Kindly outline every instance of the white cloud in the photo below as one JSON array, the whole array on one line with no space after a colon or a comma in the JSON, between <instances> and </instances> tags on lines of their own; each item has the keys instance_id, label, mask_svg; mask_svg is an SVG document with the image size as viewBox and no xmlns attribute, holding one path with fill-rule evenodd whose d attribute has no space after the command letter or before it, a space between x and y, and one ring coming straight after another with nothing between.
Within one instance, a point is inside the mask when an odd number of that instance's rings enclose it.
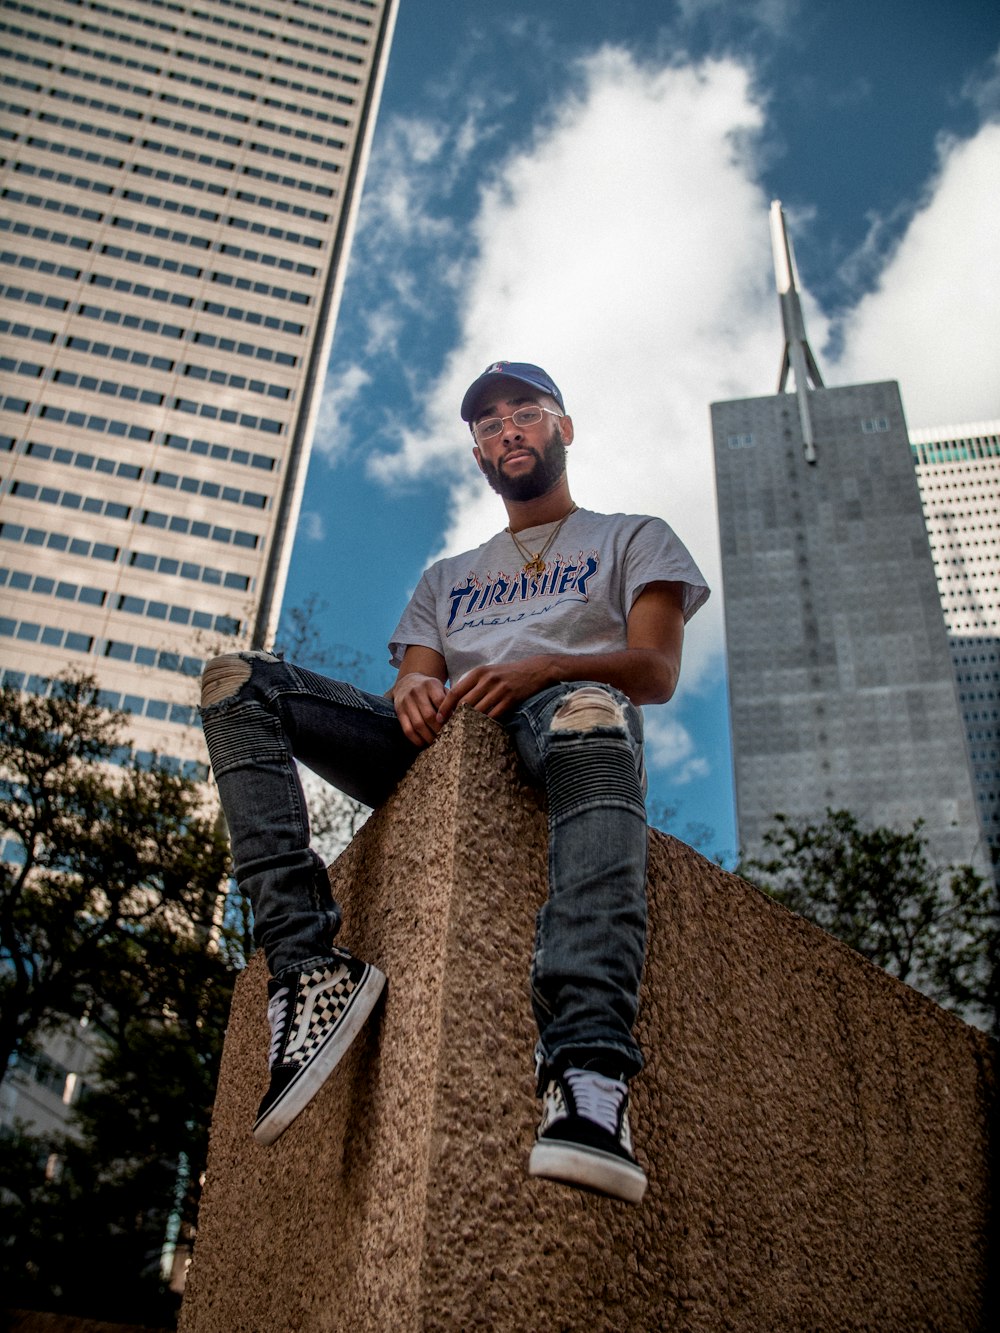
<instances>
[{"instance_id":1,"label":"white cloud","mask_svg":"<svg viewBox=\"0 0 1000 1333\"><path fill-rule=\"evenodd\" d=\"M438 162L447 140L444 128L426 120L397 117L390 122L369 178L365 202L365 226L369 245L384 234L393 238L440 235L448 230L447 219L434 215L427 205L427 167Z\"/></svg>"},{"instance_id":2,"label":"white cloud","mask_svg":"<svg viewBox=\"0 0 1000 1333\"><path fill-rule=\"evenodd\" d=\"M844 322L845 352L834 368L837 383L898 379L910 427L915 427L1000 417L1000 241L995 216L995 202L1000 195L1000 124L986 124L972 140L941 143L939 172L929 185L926 199L883 269L876 289L864 297Z\"/></svg>"},{"instance_id":3,"label":"white cloud","mask_svg":"<svg viewBox=\"0 0 1000 1333\"><path fill-rule=\"evenodd\" d=\"M707 776L709 771L708 761L694 753L695 747L691 735L670 710L646 710L644 721L646 746L645 750L647 762L653 767L664 770L675 785L683 785L694 779Z\"/></svg>"},{"instance_id":4,"label":"white cloud","mask_svg":"<svg viewBox=\"0 0 1000 1333\"><path fill-rule=\"evenodd\" d=\"M963 90L965 96L976 106L983 121L1000 119L1000 47L983 68L968 79Z\"/></svg>"},{"instance_id":5,"label":"white cloud","mask_svg":"<svg viewBox=\"0 0 1000 1333\"><path fill-rule=\"evenodd\" d=\"M440 247L435 273L457 278L457 334L437 381L427 386L413 376L417 428L400 428L398 451L371 460L383 480L430 475L451 487L450 519L437 555L474 546L503 524L502 511L473 464L470 438L456 409L468 382L494 358L525 359L546 366L561 386L578 431L569 462L574 497L588 508L658 513L677 529L717 591L689 628L681 689L698 688L722 652L721 585L708 404L715 400L773 393L783 344L766 221L769 199L758 182L757 140L765 120L750 68L731 58L654 68L620 49L606 47L580 63L575 93L536 131L535 140L487 168L471 233ZM991 216L999 185L1000 125L985 125L972 141L941 145L939 173L888 262L877 258L883 222L874 219L871 251L853 258L858 271L884 266L877 286L843 324L845 349L837 364L821 364L828 384L898 378L911 424L1000 417L996 311L1000 306L1000 247ZM433 178L451 182L455 140L427 135L421 145L419 169L395 156L410 181L399 186L417 215L440 205ZM383 211L379 245L391 254L391 216L406 237L435 237L434 224ZM829 323L805 289L803 299L812 347L823 348ZM414 271L403 258L390 276L402 301L417 300L407 287ZM474 124L466 120L458 131L464 157L475 152ZM484 156L493 133L480 121Z\"/></svg>"},{"instance_id":6,"label":"white cloud","mask_svg":"<svg viewBox=\"0 0 1000 1333\"><path fill-rule=\"evenodd\" d=\"M388 306L376 308L368 312L366 318L367 340L365 344L365 357L371 358L384 351L396 352L404 324L399 312Z\"/></svg>"},{"instance_id":7,"label":"white cloud","mask_svg":"<svg viewBox=\"0 0 1000 1333\"><path fill-rule=\"evenodd\" d=\"M315 510L302 510L299 516L297 531L297 539L302 540L318 542L325 540L326 534L323 516Z\"/></svg>"},{"instance_id":8,"label":"white cloud","mask_svg":"<svg viewBox=\"0 0 1000 1333\"><path fill-rule=\"evenodd\" d=\"M319 409L313 447L331 461L342 456L350 445L350 433L346 420L355 401L370 381L370 374L357 364L348 364L336 373L328 376Z\"/></svg>"},{"instance_id":9,"label":"white cloud","mask_svg":"<svg viewBox=\"0 0 1000 1333\"><path fill-rule=\"evenodd\" d=\"M749 146L763 121L745 69L733 60L719 60L694 68L643 69L624 51L606 48L581 64L579 92L529 149L509 157L483 195L476 221L477 259L466 267L458 339L419 416L426 427L404 435L400 453L381 461L382 476L443 471L453 477L453 518L442 549L452 551L476 544L499 526L498 501L485 487L471 459L469 436L457 419L457 405L469 381L493 358L525 359L544 365L559 382L578 430L570 461L574 497L588 508L659 513L677 529L717 589L720 581L708 403L712 400L768 391L775 381L782 346L778 309L771 282L766 198L754 181ZM686 681L692 685L722 645L719 597L691 624L686 651Z\"/></svg>"}]
</instances>

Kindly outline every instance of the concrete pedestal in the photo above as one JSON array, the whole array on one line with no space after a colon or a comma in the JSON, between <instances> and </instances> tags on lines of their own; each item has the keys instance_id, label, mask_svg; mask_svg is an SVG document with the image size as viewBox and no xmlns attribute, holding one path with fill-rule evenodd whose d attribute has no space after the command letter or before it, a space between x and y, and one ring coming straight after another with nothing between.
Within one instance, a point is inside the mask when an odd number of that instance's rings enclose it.
<instances>
[{"instance_id":1,"label":"concrete pedestal","mask_svg":"<svg viewBox=\"0 0 1000 1333\"><path fill-rule=\"evenodd\" d=\"M181 1333L414 1333L418 1330L746 1330L929 1330L968 1333L987 1322L990 1132L995 1093L994 1044L672 837L651 833L649 950L639 1029L648 1067L633 1085L633 1130L651 1185L638 1209L528 1178L525 1171L536 1119L527 977L535 914L546 890L545 816L537 795L523 783L504 733L487 719L463 709L331 870L335 892L346 910L342 941L389 976L387 1000L312 1104L269 1150L255 1145L249 1130L266 1081L265 975L259 958L239 981L223 1061L199 1231L180 1323Z\"/></svg>"}]
</instances>

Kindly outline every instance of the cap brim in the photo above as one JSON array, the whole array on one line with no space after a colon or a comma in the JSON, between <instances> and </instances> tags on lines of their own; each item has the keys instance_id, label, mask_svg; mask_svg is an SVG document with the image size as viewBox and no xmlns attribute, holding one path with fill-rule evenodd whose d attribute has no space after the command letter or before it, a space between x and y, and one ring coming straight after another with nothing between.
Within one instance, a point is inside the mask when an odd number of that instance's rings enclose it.
<instances>
[{"instance_id":1,"label":"cap brim","mask_svg":"<svg viewBox=\"0 0 1000 1333\"><path fill-rule=\"evenodd\" d=\"M553 394L553 385L540 382L524 375L505 371L488 371L477 378L469 388L463 398L461 406L461 417L463 421L470 422L476 414L481 401L487 393L492 393L498 382L506 380L526 385L535 390L553 398L563 408L557 393Z\"/></svg>"}]
</instances>

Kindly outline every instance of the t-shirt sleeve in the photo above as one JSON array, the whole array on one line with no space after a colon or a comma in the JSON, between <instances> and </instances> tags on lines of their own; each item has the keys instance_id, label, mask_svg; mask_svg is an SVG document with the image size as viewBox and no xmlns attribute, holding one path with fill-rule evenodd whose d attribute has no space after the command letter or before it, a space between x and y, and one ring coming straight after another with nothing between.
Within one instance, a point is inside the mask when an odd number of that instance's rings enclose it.
<instances>
[{"instance_id":1,"label":"t-shirt sleeve","mask_svg":"<svg viewBox=\"0 0 1000 1333\"><path fill-rule=\"evenodd\" d=\"M431 566L422 576L389 642L390 664L398 669L407 646L416 645L432 648L444 657L445 653L436 615L436 600L431 583L437 566Z\"/></svg>"},{"instance_id":2,"label":"t-shirt sleeve","mask_svg":"<svg viewBox=\"0 0 1000 1333\"><path fill-rule=\"evenodd\" d=\"M666 522L658 518L646 518L629 541L624 560L624 602L627 615L638 596L649 583L664 581L681 583L682 587L682 608L685 622L689 620L709 597L710 589L687 549Z\"/></svg>"}]
</instances>

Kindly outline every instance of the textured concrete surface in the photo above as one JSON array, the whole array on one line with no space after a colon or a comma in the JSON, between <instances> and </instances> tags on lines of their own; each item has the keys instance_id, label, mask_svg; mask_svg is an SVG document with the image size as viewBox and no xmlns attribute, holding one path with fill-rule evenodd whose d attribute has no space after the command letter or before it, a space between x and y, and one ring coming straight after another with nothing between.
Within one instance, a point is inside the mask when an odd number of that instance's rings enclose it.
<instances>
[{"instance_id":1,"label":"textured concrete surface","mask_svg":"<svg viewBox=\"0 0 1000 1333\"><path fill-rule=\"evenodd\" d=\"M170 1333L165 1328L154 1329L147 1326L114 1324L88 1318L47 1312L16 1310L2 1311L2 1326L6 1333Z\"/></svg>"},{"instance_id":2,"label":"textured concrete surface","mask_svg":"<svg viewBox=\"0 0 1000 1333\"><path fill-rule=\"evenodd\" d=\"M526 1163L536 1118L527 976L534 917L545 890L545 818L537 796L523 785L504 735L493 723L463 710L332 868L335 891L345 907L344 942L385 969L391 981L384 1006L309 1108L272 1149L256 1146L248 1131L266 1080L265 975L257 962L237 987L217 1102L200 1229L180 1323L183 1333L463 1330L887 1330L965 1333L988 1325L989 1136L995 1096L994 1048L987 1039L671 837L651 834L651 929L640 1029L648 1067L632 1086L636 1147L651 1179L639 1209L526 1178Z\"/></svg>"}]
</instances>

